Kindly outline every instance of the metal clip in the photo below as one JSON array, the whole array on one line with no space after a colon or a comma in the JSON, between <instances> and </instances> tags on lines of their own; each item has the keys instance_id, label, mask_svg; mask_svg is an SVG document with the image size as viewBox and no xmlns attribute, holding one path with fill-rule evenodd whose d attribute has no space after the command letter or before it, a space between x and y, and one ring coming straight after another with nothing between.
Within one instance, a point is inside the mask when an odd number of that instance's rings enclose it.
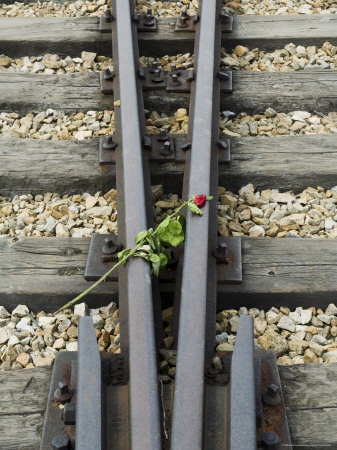
<instances>
[{"instance_id":1,"label":"metal clip","mask_svg":"<svg viewBox=\"0 0 337 450\"><path fill-rule=\"evenodd\" d=\"M145 135L143 138L143 145L144 149L151 150L152 148L152 144L151 140L149 136Z\"/></svg>"},{"instance_id":2,"label":"metal clip","mask_svg":"<svg viewBox=\"0 0 337 450\"><path fill-rule=\"evenodd\" d=\"M113 137L108 135L105 141L102 145L102 147L106 150L115 150L118 144L117 143L113 141Z\"/></svg>"},{"instance_id":3,"label":"metal clip","mask_svg":"<svg viewBox=\"0 0 337 450\"><path fill-rule=\"evenodd\" d=\"M188 14L186 9L184 9L181 13L177 20L176 26L180 28L186 28L189 26L188 23L187 23L190 18L189 14Z\"/></svg>"},{"instance_id":4,"label":"metal clip","mask_svg":"<svg viewBox=\"0 0 337 450\"><path fill-rule=\"evenodd\" d=\"M174 150L173 141L171 140L167 140L166 142L165 140L164 146L160 148L160 149L159 153L164 156L169 156L173 154Z\"/></svg>"}]
</instances>

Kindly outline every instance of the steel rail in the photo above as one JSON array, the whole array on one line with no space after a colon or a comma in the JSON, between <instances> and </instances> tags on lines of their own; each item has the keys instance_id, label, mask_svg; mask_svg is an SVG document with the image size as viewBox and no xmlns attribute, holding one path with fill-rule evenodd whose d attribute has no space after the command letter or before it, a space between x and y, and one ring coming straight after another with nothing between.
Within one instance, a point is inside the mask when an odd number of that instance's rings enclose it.
<instances>
[{"instance_id":1,"label":"steel rail","mask_svg":"<svg viewBox=\"0 0 337 450\"><path fill-rule=\"evenodd\" d=\"M81 317L79 321L79 335L78 340L79 344L78 355L78 371L76 413L76 448L83 450L90 450L95 449L100 450L104 448L104 440L102 430L102 393L101 370L101 361L96 338L93 322L91 317Z\"/></svg>"},{"instance_id":2,"label":"steel rail","mask_svg":"<svg viewBox=\"0 0 337 450\"><path fill-rule=\"evenodd\" d=\"M255 391L254 343L253 318L248 315L242 315L240 319L231 363L230 388L230 450L256 450L256 414Z\"/></svg>"},{"instance_id":3,"label":"steel rail","mask_svg":"<svg viewBox=\"0 0 337 450\"><path fill-rule=\"evenodd\" d=\"M216 274L215 259L211 253L216 246L217 233L216 229L217 221L217 184L218 180L217 163L217 147L220 86L217 76L219 69L221 41L221 23L220 18L221 0L208 0L201 4L200 23L197 27L195 55L196 79L191 95L189 136L191 136L191 150L186 157L184 183L184 199L189 195L198 194L214 195L214 199L203 207L203 217L193 215L188 211L186 221L186 238L184 252L184 259L181 276L181 296L179 282L176 292L180 300L175 299L175 306L180 303L179 310L179 323L177 355L177 368L174 395L171 449L176 450L181 449L198 450L202 448L203 432L205 353L212 351L215 337L216 287Z\"/></svg>"},{"instance_id":4,"label":"steel rail","mask_svg":"<svg viewBox=\"0 0 337 450\"><path fill-rule=\"evenodd\" d=\"M135 247L134 238L139 232L148 228L151 198L149 169L143 154L143 140L145 132L145 123L142 92L140 82L136 77L136 67L138 67L138 51L135 45L136 35L136 28L132 20L134 9L134 1L113 0L112 9L115 18L112 30L113 58L115 75L114 86L114 100L120 100L120 107L115 107L116 129L118 146L116 150L117 190L119 237L125 248ZM155 340L152 283L149 264L140 258L134 258L129 261L125 268L119 271L120 322L121 330L121 349L129 361L129 390L130 446L133 450L140 449L161 449L159 398L157 379L157 364Z\"/></svg>"}]
</instances>

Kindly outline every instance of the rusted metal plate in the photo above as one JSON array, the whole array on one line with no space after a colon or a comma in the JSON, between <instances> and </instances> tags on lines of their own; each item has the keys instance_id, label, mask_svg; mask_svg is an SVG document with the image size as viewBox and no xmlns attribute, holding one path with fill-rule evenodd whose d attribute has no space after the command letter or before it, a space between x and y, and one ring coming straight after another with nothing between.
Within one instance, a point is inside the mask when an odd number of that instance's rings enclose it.
<instances>
[{"instance_id":1,"label":"rusted metal plate","mask_svg":"<svg viewBox=\"0 0 337 450\"><path fill-rule=\"evenodd\" d=\"M242 266L241 243L241 237L218 237L218 246L225 244L227 247L228 255L227 262L221 262L216 265L217 281L221 284L225 284L242 283Z\"/></svg>"},{"instance_id":2,"label":"rusted metal plate","mask_svg":"<svg viewBox=\"0 0 337 450\"><path fill-rule=\"evenodd\" d=\"M186 32L187 31L195 32L197 24L200 19L200 15L189 16L186 11L183 11L176 21L175 28L176 32L182 31ZM227 32L231 32L233 24L233 17L225 14L221 14L222 21L221 28L221 33Z\"/></svg>"},{"instance_id":3,"label":"rusted metal plate","mask_svg":"<svg viewBox=\"0 0 337 450\"><path fill-rule=\"evenodd\" d=\"M166 162L185 162L186 158L186 139L178 135L165 134L161 135L155 135L147 136L147 147L144 151L144 155L149 161ZM118 144L116 140L115 136L101 136L99 142L99 164L102 166L116 164L116 149ZM218 155L218 164L227 164L231 162L230 147L230 139L224 139L221 137L217 143Z\"/></svg>"},{"instance_id":4,"label":"rusted metal plate","mask_svg":"<svg viewBox=\"0 0 337 450\"><path fill-rule=\"evenodd\" d=\"M135 22L137 27L137 31L146 32L155 32L157 29L157 22L155 18L152 14L151 9L148 9L147 13L143 15L135 14L133 18L134 22ZM99 32L104 33L112 33L112 23L114 19L112 14L110 10L106 10L108 11L104 17L100 17L99 24Z\"/></svg>"}]
</instances>

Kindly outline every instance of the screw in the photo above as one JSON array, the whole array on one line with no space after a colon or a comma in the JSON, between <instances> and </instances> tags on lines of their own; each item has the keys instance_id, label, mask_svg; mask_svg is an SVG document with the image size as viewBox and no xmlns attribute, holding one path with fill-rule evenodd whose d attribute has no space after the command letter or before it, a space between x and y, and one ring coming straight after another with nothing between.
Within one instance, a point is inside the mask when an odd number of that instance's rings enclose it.
<instances>
[{"instance_id":1,"label":"screw","mask_svg":"<svg viewBox=\"0 0 337 450\"><path fill-rule=\"evenodd\" d=\"M178 79L178 75L175 73L170 73L171 80L171 84L175 86L180 86L182 84L180 80Z\"/></svg>"},{"instance_id":2,"label":"screw","mask_svg":"<svg viewBox=\"0 0 337 450\"><path fill-rule=\"evenodd\" d=\"M113 20L113 16L110 9L107 9L104 16L104 20L107 22L112 22Z\"/></svg>"},{"instance_id":3,"label":"screw","mask_svg":"<svg viewBox=\"0 0 337 450\"><path fill-rule=\"evenodd\" d=\"M121 246L121 245L115 242L115 241L112 237L108 237L104 239L105 244L102 249L102 252L107 255L108 254L113 254L120 250Z\"/></svg>"},{"instance_id":4,"label":"screw","mask_svg":"<svg viewBox=\"0 0 337 450\"><path fill-rule=\"evenodd\" d=\"M227 244L224 242L220 242L217 247L212 253L213 255L219 263L224 263L228 264L230 261L230 259Z\"/></svg>"},{"instance_id":5,"label":"screw","mask_svg":"<svg viewBox=\"0 0 337 450\"><path fill-rule=\"evenodd\" d=\"M155 20L153 15L152 13L152 9L148 7L147 12L144 17L144 25L147 26L151 26L155 24Z\"/></svg>"},{"instance_id":6,"label":"screw","mask_svg":"<svg viewBox=\"0 0 337 450\"><path fill-rule=\"evenodd\" d=\"M72 403L66 403L61 411L61 418L65 425L75 425L76 421L76 412L75 405Z\"/></svg>"},{"instance_id":7,"label":"screw","mask_svg":"<svg viewBox=\"0 0 337 450\"><path fill-rule=\"evenodd\" d=\"M168 156L172 155L173 151L171 144L171 143L168 139L164 144L164 145L160 150L160 154L164 156Z\"/></svg>"},{"instance_id":8,"label":"screw","mask_svg":"<svg viewBox=\"0 0 337 450\"><path fill-rule=\"evenodd\" d=\"M52 446L54 450L69 450L70 448L70 439L68 435L64 434L57 434L59 435L55 435L52 441Z\"/></svg>"},{"instance_id":9,"label":"screw","mask_svg":"<svg viewBox=\"0 0 337 450\"><path fill-rule=\"evenodd\" d=\"M186 28L188 27L188 23L187 23L190 18L190 17L188 14L186 9L184 9L181 13L177 20L177 26L180 28Z\"/></svg>"},{"instance_id":10,"label":"screw","mask_svg":"<svg viewBox=\"0 0 337 450\"><path fill-rule=\"evenodd\" d=\"M58 383L58 389L55 390L54 395L55 399L60 402L66 402L70 400L72 396L72 392L70 391L66 382L63 381Z\"/></svg>"},{"instance_id":11,"label":"screw","mask_svg":"<svg viewBox=\"0 0 337 450\"><path fill-rule=\"evenodd\" d=\"M267 433L263 433L261 440L262 446L264 450L280 450L281 448L279 438L275 433L271 432L265 432Z\"/></svg>"},{"instance_id":12,"label":"screw","mask_svg":"<svg viewBox=\"0 0 337 450\"><path fill-rule=\"evenodd\" d=\"M104 80L113 80L115 77L115 73L113 71L112 72L108 66L104 71Z\"/></svg>"},{"instance_id":13,"label":"screw","mask_svg":"<svg viewBox=\"0 0 337 450\"><path fill-rule=\"evenodd\" d=\"M218 148L223 150L227 149L228 145L226 141L221 141L220 139L217 143Z\"/></svg>"},{"instance_id":14,"label":"screw","mask_svg":"<svg viewBox=\"0 0 337 450\"><path fill-rule=\"evenodd\" d=\"M113 150L117 147L117 143L114 142L112 136L108 136L103 144L103 148L106 150Z\"/></svg>"},{"instance_id":15,"label":"screw","mask_svg":"<svg viewBox=\"0 0 337 450\"><path fill-rule=\"evenodd\" d=\"M278 391L279 391L279 387L275 384L271 384L268 388L262 395L262 399L265 404L271 406L276 406L280 404L281 400L281 398Z\"/></svg>"}]
</instances>

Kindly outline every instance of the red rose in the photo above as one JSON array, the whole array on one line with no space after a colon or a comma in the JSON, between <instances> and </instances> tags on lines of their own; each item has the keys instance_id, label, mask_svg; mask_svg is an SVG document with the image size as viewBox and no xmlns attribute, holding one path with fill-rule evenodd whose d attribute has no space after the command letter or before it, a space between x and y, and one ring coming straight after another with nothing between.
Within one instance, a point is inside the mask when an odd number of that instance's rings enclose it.
<instances>
[{"instance_id":1,"label":"red rose","mask_svg":"<svg viewBox=\"0 0 337 450\"><path fill-rule=\"evenodd\" d=\"M199 208L203 208L205 206L206 202L206 195L202 194L198 194L200 195L195 195L194 202Z\"/></svg>"}]
</instances>

